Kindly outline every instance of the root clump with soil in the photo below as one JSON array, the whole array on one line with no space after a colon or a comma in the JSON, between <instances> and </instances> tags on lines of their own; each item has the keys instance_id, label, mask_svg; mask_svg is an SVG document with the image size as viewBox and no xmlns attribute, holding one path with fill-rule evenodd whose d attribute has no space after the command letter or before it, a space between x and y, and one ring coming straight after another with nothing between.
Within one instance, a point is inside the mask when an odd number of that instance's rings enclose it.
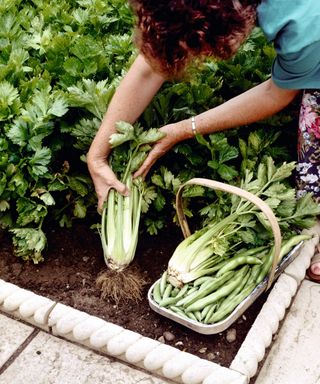
<instances>
[{"instance_id":1,"label":"root clump with soil","mask_svg":"<svg viewBox=\"0 0 320 384\"><path fill-rule=\"evenodd\" d=\"M118 270L109 269L100 273L96 280L96 284L97 288L101 290L101 299L110 299L117 304L121 302L131 301L135 301L137 302L142 300L142 292L145 285L150 283L145 278L141 270L134 266L130 266L120 271Z\"/></svg>"}]
</instances>

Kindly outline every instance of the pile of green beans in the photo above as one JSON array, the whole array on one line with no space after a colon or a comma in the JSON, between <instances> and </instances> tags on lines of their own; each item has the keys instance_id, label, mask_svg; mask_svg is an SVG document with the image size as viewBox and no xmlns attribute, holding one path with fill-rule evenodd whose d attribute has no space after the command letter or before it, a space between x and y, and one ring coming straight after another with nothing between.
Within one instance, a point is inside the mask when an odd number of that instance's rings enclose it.
<instances>
[{"instance_id":1,"label":"pile of green beans","mask_svg":"<svg viewBox=\"0 0 320 384\"><path fill-rule=\"evenodd\" d=\"M258 247L236 253L234 256L222 263L220 262L221 267L212 274L200 277L192 282L184 285L182 288L174 287L168 280L167 270L164 272L161 277L154 286L152 293L153 299L159 306L167 309L179 315L184 318L205 324L212 324L224 320L267 276L271 268L274 255L274 248ZM293 249L298 244L302 241L309 239L312 236L306 235L296 235L285 241L283 241L280 254L279 261Z\"/></svg>"}]
</instances>

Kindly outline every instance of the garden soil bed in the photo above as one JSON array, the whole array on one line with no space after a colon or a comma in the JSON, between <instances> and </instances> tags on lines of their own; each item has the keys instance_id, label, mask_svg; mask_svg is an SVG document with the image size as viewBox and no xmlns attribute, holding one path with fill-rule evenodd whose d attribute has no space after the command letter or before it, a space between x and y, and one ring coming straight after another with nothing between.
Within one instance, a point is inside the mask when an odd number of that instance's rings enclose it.
<instances>
[{"instance_id":1,"label":"garden soil bed","mask_svg":"<svg viewBox=\"0 0 320 384\"><path fill-rule=\"evenodd\" d=\"M41 295L114 323L153 339L164 341L168 344L208 360L227 366L231 363L265 300L264 294L231 326L236 332L236 337L234 341L227 340L228 330L215 335L203 335L195 332L159 315L150 309L147 299L147 292L151 284L159 278L175 248L182 239L182 235L178 227L170 228L155 237L144 235L140 237L135 263L143 272L150 283L144 287L142 302L121 303L117 305L113 302L101 298L100 293L95 284L96 277L105 267L99 236L87 226L82 224L77 224L71 229L59 229L47 231L48 241L48 249L45 254L45 261L37 266L30 262L24 262L13 255L12 247L10 239L6 233L0 233L0 278ZM169 334L173 340L168 341L163 338Z\"/></svg>"}]
</instances>

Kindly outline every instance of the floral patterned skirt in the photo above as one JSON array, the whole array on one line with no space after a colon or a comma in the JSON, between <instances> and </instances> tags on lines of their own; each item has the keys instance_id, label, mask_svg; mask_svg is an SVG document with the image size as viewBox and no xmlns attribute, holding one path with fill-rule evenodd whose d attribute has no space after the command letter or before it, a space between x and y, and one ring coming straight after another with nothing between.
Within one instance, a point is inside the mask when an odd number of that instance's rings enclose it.
<instances>
[{"instance_id":1,"label":"floral patterned skirt","mask_svg":"<svg viewBox=\"0 0 320 384\"><path fill-rule=\"evenodd\" d=\"M298 134L298 160L296 176L297 188L297 196L300 197L307 192L311 192L317 202L320 202L320 90L305 90L302 97L300 112Z\"/></svg>"}]
</instances>

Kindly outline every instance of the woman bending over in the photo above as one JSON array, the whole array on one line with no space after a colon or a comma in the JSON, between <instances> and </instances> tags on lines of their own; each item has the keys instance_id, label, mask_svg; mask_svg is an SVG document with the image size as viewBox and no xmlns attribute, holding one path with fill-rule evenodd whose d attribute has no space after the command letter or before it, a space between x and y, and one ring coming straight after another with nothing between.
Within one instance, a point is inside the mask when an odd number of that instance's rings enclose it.
<instances>
[{"instance_id":1,"label":"woman bending over","mask_svg":"<svg viewBox=\"0 0 320 384\"><path fill-rule=\"evenodd\" d=\"M320 202L320 21L320 0L129 0L137 17L136 42L140 52L136 59L117 89L105 115L87 156L89 170L94 183L98 199L98 208L101 208L110 188L114 188L123 194L127 194L126 186L118 180L108 165L107 159L110 152L109 137L115 130L115 123L120 120L134 123L142 113L164 82L179 75L194 58L214 57L218 59L228 59L234 55L256 25L262 29L268 40L273 42L277 54L272 67L272 75L270 79L216 107L197 115L193 120L188 119L161 127L166 136L156 143L135 176L145 176L156 161L178 143L193 136L195 132L204 135L252 123L264 119L277 113L287 106L300 94L301 100L298 139L297 187L299 195L311 191L315 199ZM316 254L309 270L310 277L315 280L320 280L320 257Z\"/></svg>"}]
</instances>

